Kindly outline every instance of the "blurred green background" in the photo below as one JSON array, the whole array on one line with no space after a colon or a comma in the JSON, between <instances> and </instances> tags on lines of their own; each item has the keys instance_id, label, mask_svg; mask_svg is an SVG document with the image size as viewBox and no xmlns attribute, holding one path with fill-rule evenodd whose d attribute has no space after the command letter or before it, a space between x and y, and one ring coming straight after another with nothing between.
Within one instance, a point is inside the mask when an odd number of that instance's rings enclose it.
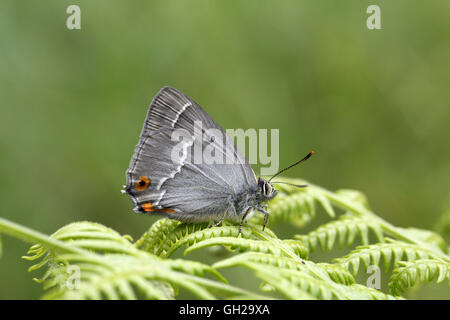
<instances>
[{"instance_id":1,"label":"blurred green background","mask_svg":"<svg viewBox=\"0 0 450 320\"><path fill-rule=\"evenodd\" d=\"M450 104L450 1L444 1L267 1L212 1L21 1L5 0L0 2L0 153L0 216L49 234L68 223L80 220L96 221L137 239L155 219L133 214L131 200L119 192L150 102L161 86L170 85L186 93L202 105L213 118L225 128L280 128L280 166L286 166L312 149L317 152L313 159L289 172L289 176L301 177L329 189L352 188L366 192L374 212L396 225L433 229L442 213L450 207ZM20 259L30 245L4 236L4 246L0 269L0 299L35 299L42 293L41 286L30 280L39 274L26 272L30 264ZM382 30L368 30L366 8L371 4L381 5ZM68 31L66 7L77 3L81 8L81 30ZM432 288L420 297L440 296ZM247 276L233 270L235 278Z\"/></svg>"}]
</instances>

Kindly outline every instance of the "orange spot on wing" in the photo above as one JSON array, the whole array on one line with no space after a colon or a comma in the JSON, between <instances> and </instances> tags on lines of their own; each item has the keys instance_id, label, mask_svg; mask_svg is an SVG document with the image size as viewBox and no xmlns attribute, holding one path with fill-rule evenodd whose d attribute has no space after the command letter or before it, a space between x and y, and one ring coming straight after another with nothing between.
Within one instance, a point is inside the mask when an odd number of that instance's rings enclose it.
<instances>
[{"instance_id":1,"label":"orange spot on wing","mask_svg":"<svg viewBox=\"0 0 450 320\"><path fill-rule=\"evenodd\" d=\"M148 177L144 176L140 176L139 179L139 180L136 184L136 190L141 191L143 191L147 189L150 183L150 181Z\"/></svg>"},{"instance_id":2,"label":"orange spot on wing","mask_svg":"<svg viewBox=\"0 0 450 320\"><path fill-rule=\"evenodd\" d=\"M152 204L150 203L143 203L145 204L141 204L143 205L141 206L144 211L146 212L150 212L155 210Z\"/></svg>"},{"instance_id":3,"label":"orange spot on wing","mask_svg":"<svg viewBox=\"0 0 450 320\"><path fill-rule=\"evenodd\" d=\"M146 212L162 212L171 213L175 213L175 211L171 209L162 209L154 208L154 206L150 203L145 203L141 205L142 209Z\"/></svg>"},{"instance_id":4,"label":"orange spot on wing","mask_svg":"<svg viewBox=\"0 0 450 320\"><path fill-rule=\"evenodd\" d=\"M175 213L175 211L171 209L158 209L158 211L160 211L170 213Z\"/></svg>"}]
</instances>

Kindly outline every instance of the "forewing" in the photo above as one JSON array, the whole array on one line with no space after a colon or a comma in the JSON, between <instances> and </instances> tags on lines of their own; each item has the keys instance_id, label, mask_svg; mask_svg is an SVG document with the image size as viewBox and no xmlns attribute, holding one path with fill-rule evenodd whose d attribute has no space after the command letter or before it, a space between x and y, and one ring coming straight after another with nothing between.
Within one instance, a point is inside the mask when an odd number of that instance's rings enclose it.
<instances>
[{"instance_id":1,"label":"forewing","mask_svg":"<svg viewBox=\"0 0 450 320\"><path fill-rule=\"evenodd\" d=\"M143 212L143 204L151 203L151 210L164 210L168 208L176 213L192 214L213 213L225 210L228 202L242 191L256 185L256 178L247 160L236 146L232 140L226 139L221 143L209 134L208 129L217 129L226 137L224 130L194 101L176 89L165 87L155 96L149 109L139 141L127 172L127 182L126 191L131 197L135 205L135 211ZM201 140L202 151L208 144L214 151L222 155L225 162L229 161L233 163L210 163L195 161L194 136L194 127L195 121L200 121L203 129ZM142 177L148 177L150 184L145 190L139 190L138 184ZM184 132L182 142L172 140L172 135L175 130L180 130ZM173 154L174 147L179 149L179 157L174 158Z\"/></svg>"}]
</instances>

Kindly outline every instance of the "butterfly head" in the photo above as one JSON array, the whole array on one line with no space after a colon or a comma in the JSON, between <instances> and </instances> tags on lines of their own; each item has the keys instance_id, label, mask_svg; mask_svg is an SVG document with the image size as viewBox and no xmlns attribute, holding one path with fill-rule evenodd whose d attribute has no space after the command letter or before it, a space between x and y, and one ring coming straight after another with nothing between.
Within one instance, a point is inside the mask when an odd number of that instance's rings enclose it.
<instances>
[{"instance_id":1,"label":"butterfly head","mask_svg":"<svg viewBox=\"0 0 450 320\"><path fill-rule=\"evenodd\" d=\"M261 201L265 201L270 200L274 198L278 192L275 188L274 188L272 183L262 178L258 178L258 194L259 198Z\"/></svg>"}]
</instances>

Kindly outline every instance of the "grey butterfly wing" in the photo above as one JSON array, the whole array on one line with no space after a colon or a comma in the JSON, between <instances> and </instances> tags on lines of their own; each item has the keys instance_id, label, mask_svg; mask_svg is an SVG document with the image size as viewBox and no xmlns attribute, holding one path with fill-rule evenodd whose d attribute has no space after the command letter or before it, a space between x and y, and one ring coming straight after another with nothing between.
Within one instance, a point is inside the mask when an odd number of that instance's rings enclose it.
<instances>
[{"instance_id":1,"label":"grey butterfly wing","mask_svg":"<svg viewBox=\"0 0 450 320\"><path fill-rule=\"evenodd\" d=\"M162 127L170 127L176 129L184 129L194 136L194 126L196 121L200 122L204 130L209 129L216 129L220 131L225 138L226 135L223 129L192 99L176 89L169 87L165 87L160 90L151 103L141 135L141 141L150 132ZM243 154L232 141L227 141L223 143L227 149L225 150L219 146L225 158L241 165L239 168L240 172L246 183L251 184L256 180L254 173L246 158ZM210 143L211 136L207 132L203 132L203 137L206 144ZM238 169L231 166L227 166L231 168Z\"/></svg>"},{"instance_id":2,"label":"grey butterfly wing","mask_svg":"<svg viewBox=\"0 0 450 320\"><path fill-rule=\"evenodd\" d=\"M155 97L149 109L139 141L127 172L127 182L126 191L130 196L135 206L134 210L138 212L152 212L164 214L170 217L185 221L198 221L207 220L218 215L224 211L237 196L248 190L256 188L256 178L247 160L237 148L234 143L228 139L221 144L209 134L209 129L216 129L226 136L222 128L194 101L175 89L165 87ZM204 129L200 142L202 150L207 146L215 152L222 155L224 159L235 158L235 163L217 163L195 162L194 134L194 121L200 121ZM139 188L138 184L143 176L149 179L149 183L145 189ZM176 130L180 139L176 140L172 139ZM179 132L184 133L180 138Z\"/></svg>"}]
</instances>

